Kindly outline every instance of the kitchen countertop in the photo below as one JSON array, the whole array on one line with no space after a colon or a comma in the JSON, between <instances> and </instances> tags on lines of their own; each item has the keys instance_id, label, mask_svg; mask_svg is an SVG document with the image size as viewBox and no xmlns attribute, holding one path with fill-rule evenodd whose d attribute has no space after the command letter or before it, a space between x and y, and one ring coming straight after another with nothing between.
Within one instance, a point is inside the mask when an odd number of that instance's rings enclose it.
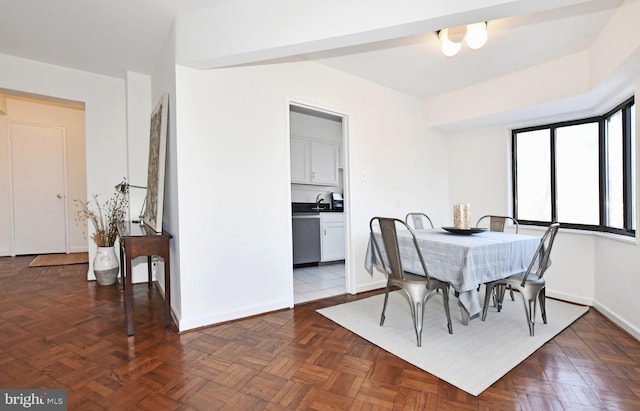
<instances>
[{"instance_id":1,"label":"kitchen countertop","mask_svg":"<svg viewBox=\"0 0 640 411\"><path fill-rule=\"evenodd\" d=\"M295 215L301 215L318 214L321 212L338 212L342 213L344 211L341 209L331 209L329 204L323 203L319 204L320 209L314 209L317 207L316 203L302 203L292 202L292 213Z\"/></svg>"}]
</instances>

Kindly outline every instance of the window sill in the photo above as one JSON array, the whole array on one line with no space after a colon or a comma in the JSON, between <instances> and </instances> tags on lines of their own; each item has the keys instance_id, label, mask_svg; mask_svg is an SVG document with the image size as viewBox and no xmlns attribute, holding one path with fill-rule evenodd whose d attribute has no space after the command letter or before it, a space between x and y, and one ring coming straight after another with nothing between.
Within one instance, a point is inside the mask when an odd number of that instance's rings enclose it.
<instances>
[{"instance_id":1,"label":"window sill","mask_svg":"<svg viewBox=\"0 0 640 411\"><path fill-rule=\"evenodd\" d=\"M612 233L591 231L585 230L581 230L566 228L560 228L559 232L572 234L577 235L585 235L602 238L604 239L621 242L634 245L639 245L640 243L637 236L637 230L636 232L636 236L626 236ZM520 225L520 231L526 230L535 231L545 231L547 227L539 226L528 226Z\"/></svg>"}]
</instances>

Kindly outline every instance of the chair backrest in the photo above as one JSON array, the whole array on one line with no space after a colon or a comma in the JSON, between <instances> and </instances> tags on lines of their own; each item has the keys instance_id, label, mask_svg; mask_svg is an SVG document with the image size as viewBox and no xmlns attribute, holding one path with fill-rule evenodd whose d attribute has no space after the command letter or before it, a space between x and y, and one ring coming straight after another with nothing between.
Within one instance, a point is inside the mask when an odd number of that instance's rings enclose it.
<instances>
[{"instance_id":1,"label":"chair backrest","mask_svg":"<svg viewBox=\"0 0 640 411\"><path fill-rule=\"evenodd\" d=\"M476 227L480 227L482 221L488 219L489 219L489 230L496 232L503 232L507 221L511 221L515 226L515 232L518 233L519 228L519 224L515 218L508 216L488 215L484 215L478 219L477 224L476 222Z\"/></svg>"},{"instance_id":2,"label":"chair backrest","mask_svg":"<svg viewBox=\"0 0 640 411\"><path fill-rule=\"evenodd\" d=\"M414 232L404 221L395 218L375 217L370 220L371 239L372 238L375 251L380 258L386 273L393 278L403 280L405 279L405 272L403 268L402 259L398 240L397 225L405 229L409 232L424 273L427 278L429 277L427 269ZM377 237L381 237L383 248L380 245ZM384 253L380 252L384 249Z\"/></svg>"},{"instance_id":3,"label":"chair backrest","mask_svg":"<svg viewBox=\"0 0 640 411\"><path fill-rule=\"evenodd\" d=\"M425 213L417 212L411 212L406 215L405 219L405 223L408 225L413 226L413 229L417 229L419 230L427 228L434 228L433 224L431 220Z\"/></svg>"},{"instance_id":4,"label":"chair backrest","mask_svg":"<svg viewBox=\"0 0 640 411\"><path fill-rule=\"evenodd\" d=\"M525 285L527 277L532 273L536 275L541 279L550 265L550 256L553 244L560 224L558 223L552 223L547 229L544 234L528 268L525 274L522 282L522 286Z\"/></svg>"}]
</instances>

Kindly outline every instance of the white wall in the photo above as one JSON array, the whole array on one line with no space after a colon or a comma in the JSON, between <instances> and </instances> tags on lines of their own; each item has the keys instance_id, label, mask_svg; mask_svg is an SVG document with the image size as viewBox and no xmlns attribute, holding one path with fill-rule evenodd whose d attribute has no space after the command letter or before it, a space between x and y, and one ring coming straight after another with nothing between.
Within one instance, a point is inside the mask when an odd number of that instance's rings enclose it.
<instances>
[{"instance_id":1,"label":"white wall","mask_svg":"<svg viewBox=\"0 0 640 411\"><path fill-rule=\"evenodd\" d=\"M126 154L127 162L127 168L125 176L129 184L142 187L147 187L150 134L150 115L152 111L151 100L151 76L133 72L126 72L127 148ZM129 220L137 220L140 216L146 195L146 189L130 187L129 194ZM132 260L132 283L148 282L147 258L142 256ZM157 268L153 273L158 279ZM162 285L162 281L158 283Z\"/></svg>"},{"instance_id":2,"label":"white wall","mask_svg":"<svg viewBox=\"0 0 640 411\"><path fill-rule=\"evenodd\" d=\"M450 204L469 203L471 207L471 221L474 225L479 217L488 214L511 214L510 193L510 131L502 127L479 129L449 135L447 139L449 164ZM447 223L452 223L453 211L451 206Z\"/></svg>"},{"instance_id":3,"label":"white wall","mask_svg":"<svg viewBox=\"0 0 640 411\"><path fill-rule=\"evenodd\" d=\"M638 312L640 304L637 292L640 288L640 277L637 272L640 265L640 251L637 244L623 243L602 238L597 238L595 244L595 250L597 257L595 267L597 274L594 286L595 290L595 307L601 312L625 329L640 339L640 326L638 318Z\"/></svg>"},{"instance_id":4,"label":"white wall","mask_svg":"<svg viewBox=\"0 0 640 411\"><path fill-rule=\"evenodd\" d=\"M126 88L127 130L127 172L125 176L129 184L145 187L147 183L148 163L150 136L151 92L151 76L129 71L126 75ZM145 198L146 190L134 187L130 187L129 194L130 219L138 219Z\"/></svg>"},{"instance_id":5,"label":"white wall","mask_svg":"<svg viewBox=\"0 0 640 411\"><path fill-rule=\"evenodd\" d=\"M316 64L308 62L201 71L177 67L177 160L179 164L178 183L180 187L180 265L182 309L179 325L183 330L293 305L290 201L288 104L292 100L327 108L348 115L349 128L347 146L348 160L345 185L350 199L346 211L348 239L347 254L347 271L353 280L350 284L352 293L382 286L382 277L371 278L363 266L368 234L368 220L375 215L404 216L408 211L427 210L434 215L444 217L447 192L445 146L439 136L425 130L418 100Z\"/></svg>"},{"instance_id":6,"label":"white wall","mask_svg":"<svg viewBox=\"0 0 640 411\"><path fill-rule=\"evenodd\" d=\"M0 54L0 87L23 92L81 102L85 104L87 195L97 194L101 196L110 196L114 187L126 173L126 141L125 84L123 80L14 57ZM88 239L91 260L95 254L96 248L92 241ZM90 267L89 278L94 278Z\"/></svg>"},{"instance_id":7,"label":"white wall","mask_svg":"<svg viewBox=\"0 0 640 411\"><path fill-rule=\"evenodd\" d=\"M640 264L640 251L638 242L622 242L606 237L598 237L595 241L595 252L596 256L595 267L596 276L595 281L595 307L628 331L640 339L640 320L638 313L640 305L636 291L640 289L640 275L638 275ZM635 117L638 118L640 111L637 98L640 94L640 76L637 76L635 82L636 108ZM640 125L636 122L636 165L640 156L640 146L637 142L638 136L640 136ZM636 167L636 193L640 192L640 167ZM636 199L636 210L635 214L637 223L640 214L640 204Z\"/></svg>"},{"instance_id":8,"label":"white wall","mask_svg":"<svg viewBox=\"0 0 640 411\"><path fill-rule=\"evenodd\" d=\"M175 62L175 44L173 31L168 36L155 70L152 76L151 95L151 103L153 108L164 93L168 93L169 100L166 163L165 167L163 217L163 230L175 235L170 242L171 304L176 318L181 318L182 302L180 263L180 245L178 209L180 196L177 179L179 166L177 155L177 134L176 130L177 118L176 110L177 102ZM163 292L167 292L164 288L164 262L159 260L156 275ZM197 227L192 227L195 232L186 235L198 234ZM187 168L190 163L187 158L185 165Z\"/></svg>"}]
</instances>

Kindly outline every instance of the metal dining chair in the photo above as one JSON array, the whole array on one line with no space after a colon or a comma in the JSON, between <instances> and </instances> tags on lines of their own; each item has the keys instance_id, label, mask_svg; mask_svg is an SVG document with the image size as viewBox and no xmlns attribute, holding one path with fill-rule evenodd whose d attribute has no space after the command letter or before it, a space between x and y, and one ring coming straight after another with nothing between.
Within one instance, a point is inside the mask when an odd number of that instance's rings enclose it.
<instances>
[{"instance_id":1,"label":"metal dining chair","mask_svg":"<svg viewBox=\"0 0 640 411\"><path fill-rule=\"evenodd\" d=\"M477 220L476 227L478 228L482 225L483 221L489 219L489 230L495 232L504 232L505 226L507 221L511 221L515 226L515 233L517 234L519 230L519 225L518 221L514 218L509 216L489 215L484 215ZM510 296L512 301L516 301L512 290L508 290L510 291ZM494 295L493 295L494 306L498 306Z\"/></svg>"},{"instance_id":2,"label":"metal dining chair","mask_svg":"<svg viewBox=\"0 0 640 411\"><path fill-rule=\"evenodd\" d=\"M413 229L417 229L434 228L434 226L431 220L427 214L419 212L411 212L406 215L405 220L406 224L413 227ZM428 222L428 227L427 225Z\"/></svg>"},{"instance_id":3,"label":"metal dining chair","mask_svg":"<svg viewBox=\"0 0 640 411\"><path fill-rule=\"evenodd\" d=\"M448 332L452 335L452 326L449 305L449 283L430 277L415 235L412 229L404 221L393 218L375 217L370 220L370 230L375 252L381 265L376 265L377 269L383 273L387 278L384 301L380 322L380 327L384 324L389 292L392 286L398 287L405 294L409 301L418 347L421 347L421 339L425 304L436 290L442 290L444 308L447 320ZM412 243L418 256L424 275L404 271L398 239L397 227L408 230L412 238Z\"/></svg>"},{"instance_id":4,"label":"metal dining chair","mask_svg":"<svg viewBox=\"0 0 640 411\"><path fill-rule=\"evenodd\" d=\"M545 299L546 295L545 291L546 283L543 276L550 264L550 256L553 245L560 223L553 223L547 228L533 257L530 264L525 272L519 273L511 276L505 279L495 281L486 284L486 291L484 304L482 314L482 320L485 321L493 290L496 289L497 308L499 312L501 309L506 287L517 289L522 297L523 302L530 333L530 336L534 336L534 330L537 302L540 301L540 310L544 324L547 324Z\"/></svg>"},{"instance_id":5,"label":"metal dining chair","mask_svg":"<svg viewBox=\"0 0 640 411\"><path fill-rule=\"evenodd\" d=\"M489 219L489 230L496 232L504 232L505 226L507 221L511 221L515 227L515 232L518 233L519 227L518 221L514 218L509 216L489 215L484 215L477 220L476 227L479 228L485 219Z\"/></svg>"}]
</instances>

